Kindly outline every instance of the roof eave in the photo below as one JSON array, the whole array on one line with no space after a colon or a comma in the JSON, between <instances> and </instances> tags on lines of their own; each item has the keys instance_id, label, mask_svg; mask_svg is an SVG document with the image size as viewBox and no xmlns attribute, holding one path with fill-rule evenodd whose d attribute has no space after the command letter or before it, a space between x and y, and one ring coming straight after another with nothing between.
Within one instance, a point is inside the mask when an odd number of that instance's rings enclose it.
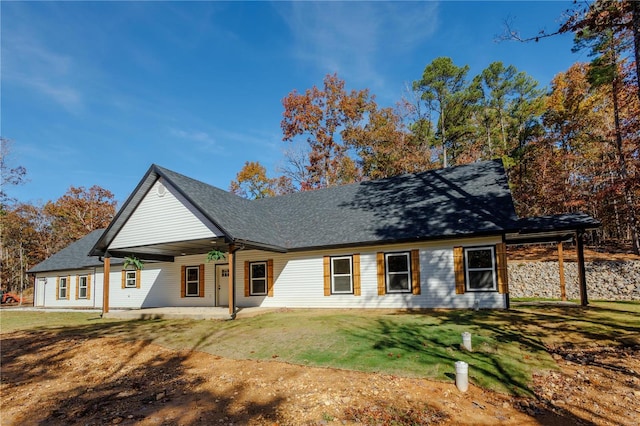
<instances>
[{"instance_id":1,"label":"roof eave","mask_svg":"<svg viewBox=\"0 0 640 426\"><path fill-rule=\"evenodd\" d=\"M319 250L348 248L361 247L367 247L379 245L404 244L411 243L454 240L461 239L488 237L499 237L503 238L507 231L501 230L486 231L470 233L464 233L445 235L423 237L411 238L376 240L352 242L337 244L330 244L314 246L309 246L291 247L286 251L290 252L315 251Z\"/></svg>"}]
</instances>

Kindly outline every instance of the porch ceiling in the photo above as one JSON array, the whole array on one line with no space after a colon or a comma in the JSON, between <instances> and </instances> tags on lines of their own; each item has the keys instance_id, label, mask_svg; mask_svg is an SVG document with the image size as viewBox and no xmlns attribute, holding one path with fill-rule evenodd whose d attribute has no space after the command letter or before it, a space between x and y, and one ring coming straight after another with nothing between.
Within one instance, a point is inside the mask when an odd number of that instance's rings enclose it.
<instances>
[{"instance_id":1,"label":"porch ceiling","mask_svg":"<svg viewBox=\"0 0 640 426\"><path fill-rule=\"evenodd\" d=\"M204 238L202 239L181 241L177 241L139 246L135 246L124 248L120 248L112 250L108 250L109 254L116 257L121 257L133 255L143 260L152 260L173 261L173 258L181 256L190 255L205 254L214 249L224 252L228 252L229 247L224 238Z\"/></svg>"}]
</instances>

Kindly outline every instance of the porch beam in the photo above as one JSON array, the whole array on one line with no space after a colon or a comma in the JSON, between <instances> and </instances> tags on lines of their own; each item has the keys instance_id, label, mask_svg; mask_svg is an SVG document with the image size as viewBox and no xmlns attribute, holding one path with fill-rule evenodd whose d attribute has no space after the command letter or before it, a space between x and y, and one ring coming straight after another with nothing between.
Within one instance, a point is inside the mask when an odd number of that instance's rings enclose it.
<instances>
[{"instance_id":1,"label":"porch beam","mask_svg":"<svg viewBox=\"0 0 640 426\"><path fill-rule=\"evenodd\" d=\"M122 258L133 255L138 257L142 261L148 260L164 262L174 262L176 257L169 255L156 254L144 253L140 253L128 251L109 251L110 255L114 257Z\"/></svg>"},{"instance_id":2,"label":"porch beam","mask_svg":"<svg viewBox=\"0 0 640 426\"><path fill-rule=\"evenodd\" d=\"M105 257L104 260L103 284L103 308L102 313L103 315L109 312L109 301L110 269L110 257Z\"/></svg>"},{"instance_id":3,"label":"porch beam","mask_svg":"<svg viewBox=\"0 0 640 426\"><path fill-rule=\"evenodd\" d=\"M559 278L560 282L561 300L566 302L567 298L566 293L565 276L564 265L563 246L563 242L559 241L557 244L558 259L559 269Z\"/></svg>"},{"instance_id":4,"label":"porch beam","mask_svg":"<svg viewBox=\"0 0 640 426\"><path fill-rule=\"evenodd\" d=\"M578 265L578 275L580 292L581 306L588 306L588 300L586 280L585 262L584 255L584 245L583 238L584 230L577 230L576 233L577 255Z\"/></svg>"}]
</instances>

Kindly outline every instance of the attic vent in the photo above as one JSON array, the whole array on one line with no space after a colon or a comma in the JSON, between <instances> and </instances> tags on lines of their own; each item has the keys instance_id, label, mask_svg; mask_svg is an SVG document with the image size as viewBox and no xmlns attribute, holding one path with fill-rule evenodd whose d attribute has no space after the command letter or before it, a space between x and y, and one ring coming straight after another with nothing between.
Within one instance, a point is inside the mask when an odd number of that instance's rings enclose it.
<instances>
[{"instance_id":1,"label":"attic vent","mask_svg":"<svg viewBox=\"0 0 640 426\"><path fill-rule=\"evenodd\" d=\"M157 194L159 197L163 197L166 193L166 187L161 183L159 183L156 190Z\"/></svg>"}]
</instances>

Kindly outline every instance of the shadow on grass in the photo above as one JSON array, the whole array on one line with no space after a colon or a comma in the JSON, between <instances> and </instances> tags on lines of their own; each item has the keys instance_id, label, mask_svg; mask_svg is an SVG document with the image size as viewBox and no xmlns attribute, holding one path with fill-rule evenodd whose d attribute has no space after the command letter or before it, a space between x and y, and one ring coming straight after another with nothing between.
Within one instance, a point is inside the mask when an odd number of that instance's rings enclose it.
<instances>
[{"instance_id":1,"label":"shadow on grass","mask_svg":"<svg viewBox=\"0 0 640 426\"><path fill-rule=\"evenodd\" d=\"M439 373L443 379L455 380L454 365L455 361L466 361L469 365L470 380L480 386L505 390L513 394L536 398L535 406L525 402L518 406L523 411L545 422L556 424L594 424L534 393L532 386L531 372L556 367L550 353L554 343L570 340L566 345L588 348L594 345L610 345L628 350L636 350L640 344L640 320L637 313L594 306L590 307L571 307L537 306L508 311L437 311L398 313L377 318L376 327L361 327L345 331L369 342L371 350L418 353L418 361L427 370L443 364L451 366L449 371ZM474 352L461 351L461 331L472 331L474 342ZM599 362L595 359L585 358L592 365L618 372L626 373L620 367ZM611 422L615 420L602 418L602 413L594 413L594 417Z\"/></svg>"},{"instance_id":2,"label":"shadow on grass","mask_svg":"<svg viewBox=\"0 0 640 426\"><path fill-rule=\"evenodd\" d=\"M411 354L417 364L423 366L425 371L436 372L436 378L443 380L452 372L456 361L466 361L470 366L469 374L472 381L480 386L518 395L533 396L530 386L532 368L553 368L553 362L543 345L533 339L524 339L515 332L485 333L479 336L476 332L477 326L467 328L474 332L474 351L470 352L461 350L461 332L465 324L458 322L451 326L445 324L449 321L448 315L436 323L428 323L422 324L418 321L405 322L389 318L381 318L376 321L376 327L363 327L344 331L371 343L370 349L384 353Z\"/></svg>"},{"instance_id":3,"label":"shadow on grass","mask_svg":"<svg viewBox=\"0 0 640 426\"><path fill-rule=\"evenodd\" d=\"M439 310L403 313L383 316L376 320L376 327L362 327L344 330L370 343L369 348L378 351L400 350L415 354L425 370L436 369L443 364L448 365L451 372L456 361L464 361L470 364L470 374L472 381L481 386L501 390L518 395L532 396L531 383L531 372L535 370L556 368L549 349L559 342L571 341L573 345L608 344L623 347L634 347L640 344L640 315L630 312L599 307L573 307L537 306L508 311ZM460 351L462 331L472 332L474 342L474 352ZM618 372L616 366L598 365ZM439 371L438 376L444 380L446 373Z\"/></svg>"}]
</instances>

